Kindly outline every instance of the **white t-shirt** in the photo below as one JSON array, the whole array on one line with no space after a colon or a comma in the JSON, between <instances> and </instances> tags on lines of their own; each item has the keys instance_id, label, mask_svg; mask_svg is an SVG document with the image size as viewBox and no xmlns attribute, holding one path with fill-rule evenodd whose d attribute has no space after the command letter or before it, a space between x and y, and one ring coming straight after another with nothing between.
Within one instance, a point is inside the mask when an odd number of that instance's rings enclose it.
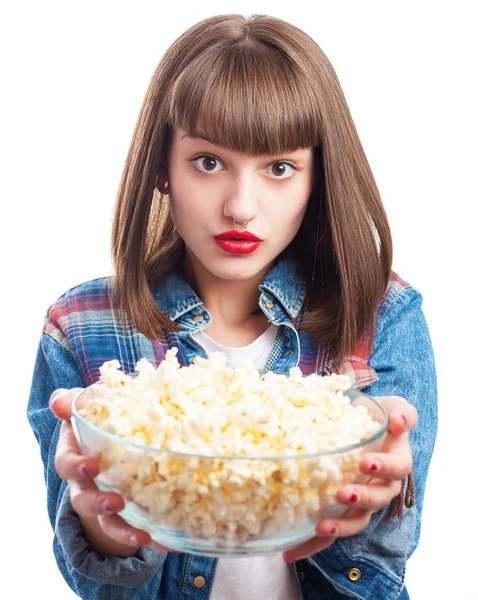
<instances>
[{"instance_id":1,"label":"white t-shirt","mask_svg":"<svg viewBox=\"0 0 478 600\"><path fill-rule=\"evenodd\" d=\"M259 598L267 598L267 600L300 600L300 595L293 565L285 563L281 552L266 556L236 557L221 557L218 562L210 600L249 600ZM255 368L260 369L264 368L273 345L278 328L274 323L267 330L249 345L241 347L230 347L219 344L202 331L193 332L192 336L205 350L208 355L214 351L220 351L227 355L228 359L226 365L230 367L237 367L243 359L253 363Z\"/></svg>"}]
</instances>

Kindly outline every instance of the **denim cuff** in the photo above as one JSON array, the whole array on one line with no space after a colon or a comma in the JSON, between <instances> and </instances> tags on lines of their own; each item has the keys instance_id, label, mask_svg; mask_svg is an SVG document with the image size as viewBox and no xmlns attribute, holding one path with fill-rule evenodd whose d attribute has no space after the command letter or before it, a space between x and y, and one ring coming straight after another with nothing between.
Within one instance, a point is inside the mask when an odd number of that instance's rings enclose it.
<instances>
[{"instance_id":1,"label":"denim cuff","mask_svg":"<svg viewBox=\"0 0 478 600\"><path fill-rule=\"evenodd\" d=\"M168 553L148 547L141 547L135 555L131 557L104 556L94 550L85 537L80 519L71 505L68 485L66 487L58 509L55 526L55 533L67 560L76 571L93 580L104 584L117 585L128 587L140 586L145 584L162 568Z\"/></svg>"}]
</instances>

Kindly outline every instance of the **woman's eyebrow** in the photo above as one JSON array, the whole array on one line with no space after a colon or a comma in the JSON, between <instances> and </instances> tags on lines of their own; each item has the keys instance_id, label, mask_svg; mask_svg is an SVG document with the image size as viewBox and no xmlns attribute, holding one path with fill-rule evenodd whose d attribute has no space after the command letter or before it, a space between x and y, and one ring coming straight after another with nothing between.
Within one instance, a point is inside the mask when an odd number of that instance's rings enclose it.
<instances>
[{"instance_id":1,"label":"woman's eyebrow","mask_svg":"<svg viewBox=\"0 0 478 600\"><path fill-rule=\"evenodd\" d=\"M206 141L221 148L225 148L225 146L218 141L214 140L205 134L199 133L197 133L189 136L185 134L179 139L183 139L187 137L188 137L192 139L201 139Z\"/></svg>"}]
</instances>

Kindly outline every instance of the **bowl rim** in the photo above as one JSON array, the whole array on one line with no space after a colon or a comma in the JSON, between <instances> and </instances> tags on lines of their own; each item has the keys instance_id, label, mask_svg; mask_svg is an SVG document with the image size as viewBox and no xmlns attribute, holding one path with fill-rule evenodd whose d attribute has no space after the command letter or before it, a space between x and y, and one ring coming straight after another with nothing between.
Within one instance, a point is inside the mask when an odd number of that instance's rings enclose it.
<instances>
[{"instance_id":1,"label":"bowl rim","mask_svg":"<svg viewBox=\"0 0 478 600\"><path fill-rule=\"evenodd\" d=\"M372 435L356 443L331 450L308 454L303 453L292 455L266 456L252 457L242 456L206 455L195 453L178 452L163 448L156 448L152 446L126 440L99 427L90 423L80 415L76 407L76 403L83 394L96 387L104 385L103 381L98 381L93 384L76 392L71 404L71 419L73 426L76 419L86 428L103 438L126 447L153 453L168 455L176 457L184 457L213 460L258 461L273 461L280 462L285 460L312 459L348 452L368 445L380 438L388 430L389 424L388 412L382 404L373 397L354 387L344 390L343 394L349 397L352 402L360 397L364 397L369 400L380 410L384 417L383 422L378 430ZM284 374L288 376L287 372L272 371L277 374ZM75 426L73 428L78 441L78 435ZM262 370L262 374L271 371ZM355 398L350 397L349 392L351 392ZM131 373L133 377L138 373Z\"/></svg>"}]
</instances>

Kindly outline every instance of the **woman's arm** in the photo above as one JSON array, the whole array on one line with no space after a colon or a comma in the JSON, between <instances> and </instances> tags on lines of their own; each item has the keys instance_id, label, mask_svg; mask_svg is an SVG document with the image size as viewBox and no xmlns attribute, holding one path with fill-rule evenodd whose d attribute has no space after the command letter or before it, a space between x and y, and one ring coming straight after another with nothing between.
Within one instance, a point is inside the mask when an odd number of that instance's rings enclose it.
<instances>
[{"instance_id":1,"label":"woman's arm","mask_svg":"<svg viewBox=\"0 0 478 600\"><path fill-rule=\"evenodd\" d=\"M28 419L40 447L47 490L47 505L50 522L55 533L54 554L60 571L71 588L84 599L104 598L106 593L120 600L128 598L148 598L159 589L161 570L167 554L151 548L140 548L136 555L128 558L101 555L94 550L85 537L81 522L71 505L68 484L60 479L55 469L54 460L59 437L61 423L51 411L48 404L51 393L58 388L86 387L72 353L55 339L43 331L37 354L27 412ZM113 585L120 580L122 585Z\"/></svg>"},{"instance_id":2,"label":"woman's arm","mask_svg":"<svg viewBox=\"0 0 478 600\"><path fill-rule=\"evenodd\" d=\"M404 585L406 563L418 542L426 478L435 442L437 426L437 385L433 351L427 325L421 308L423 296L410 286L404 286L389 299L377 319L373 350L367 364L376 371L378 380L362 390L372 396L379 397L390 413L390 429L381 452L365 454L360 466L363 473L373 461L377 466L368 485L346 485L336 494L339 502L354 506L339 518L325 518L317 528L317 536L301 545L286 552L286 557L296 561L305 578L304 591L328 590L330 598L344 598L343 594L363 599L386 600L406 599L407 595ZM389 518L392 501L401 490L400 482L411 470L415 484L414 501L402 505L402 518ZM351 492L357 492L356 502L350 503ZM408 417L401 422L401 412ZM330 537L333 525L335 537Z\"/></svg>"},{"instance_id":3,"label":"woman's arm","mask_svg":"<svg viewBox=\"0 0 478 600\"><path fill-rule=\"evenodd\" d=\"M422 308L423 297L415 288L410 287L402 290L377 324L377 332L373 351L368 364L374 368L379 378L376 382L362 391L372 396L387 395L397 395L403 397L417 409L419 419L417 426L410 431L409 440L412 451L413 466L414 496L416 523L412 540L408 549L409 557L418 544L427 477L437 435L438 419L438 403L437 380L433 348L427 323Z\"/></svg>"},{"instance_id":4,"label":"woman's arm","mask_svg":"<svg viewBox=\"0 0 478 600\"><path fill-rule=\"evenodd\" d=\"M309 559L334 586L360 598L372 597L376 600L393 600L407 593L402 590L405 576L406 563L418 543L427 474L433 451L437 432L437 383L433 349L426 321L422 309L422 295L412 287L405 287L392 298L382 312L376 324L376 332L373 349L368 363L377 373L378 381L363 389L364 393L374 396L400 396L414 406L418 413L418 424L408 432L413 461L412 471L415 486L413 506L403 508L403 519L387 520L390 504L373 514L369 524L362 531L350 536L337 539L333 545L314 555ZM357 580L348 576L355 567L361 574Z\"/></svg>"}]
</instances>

